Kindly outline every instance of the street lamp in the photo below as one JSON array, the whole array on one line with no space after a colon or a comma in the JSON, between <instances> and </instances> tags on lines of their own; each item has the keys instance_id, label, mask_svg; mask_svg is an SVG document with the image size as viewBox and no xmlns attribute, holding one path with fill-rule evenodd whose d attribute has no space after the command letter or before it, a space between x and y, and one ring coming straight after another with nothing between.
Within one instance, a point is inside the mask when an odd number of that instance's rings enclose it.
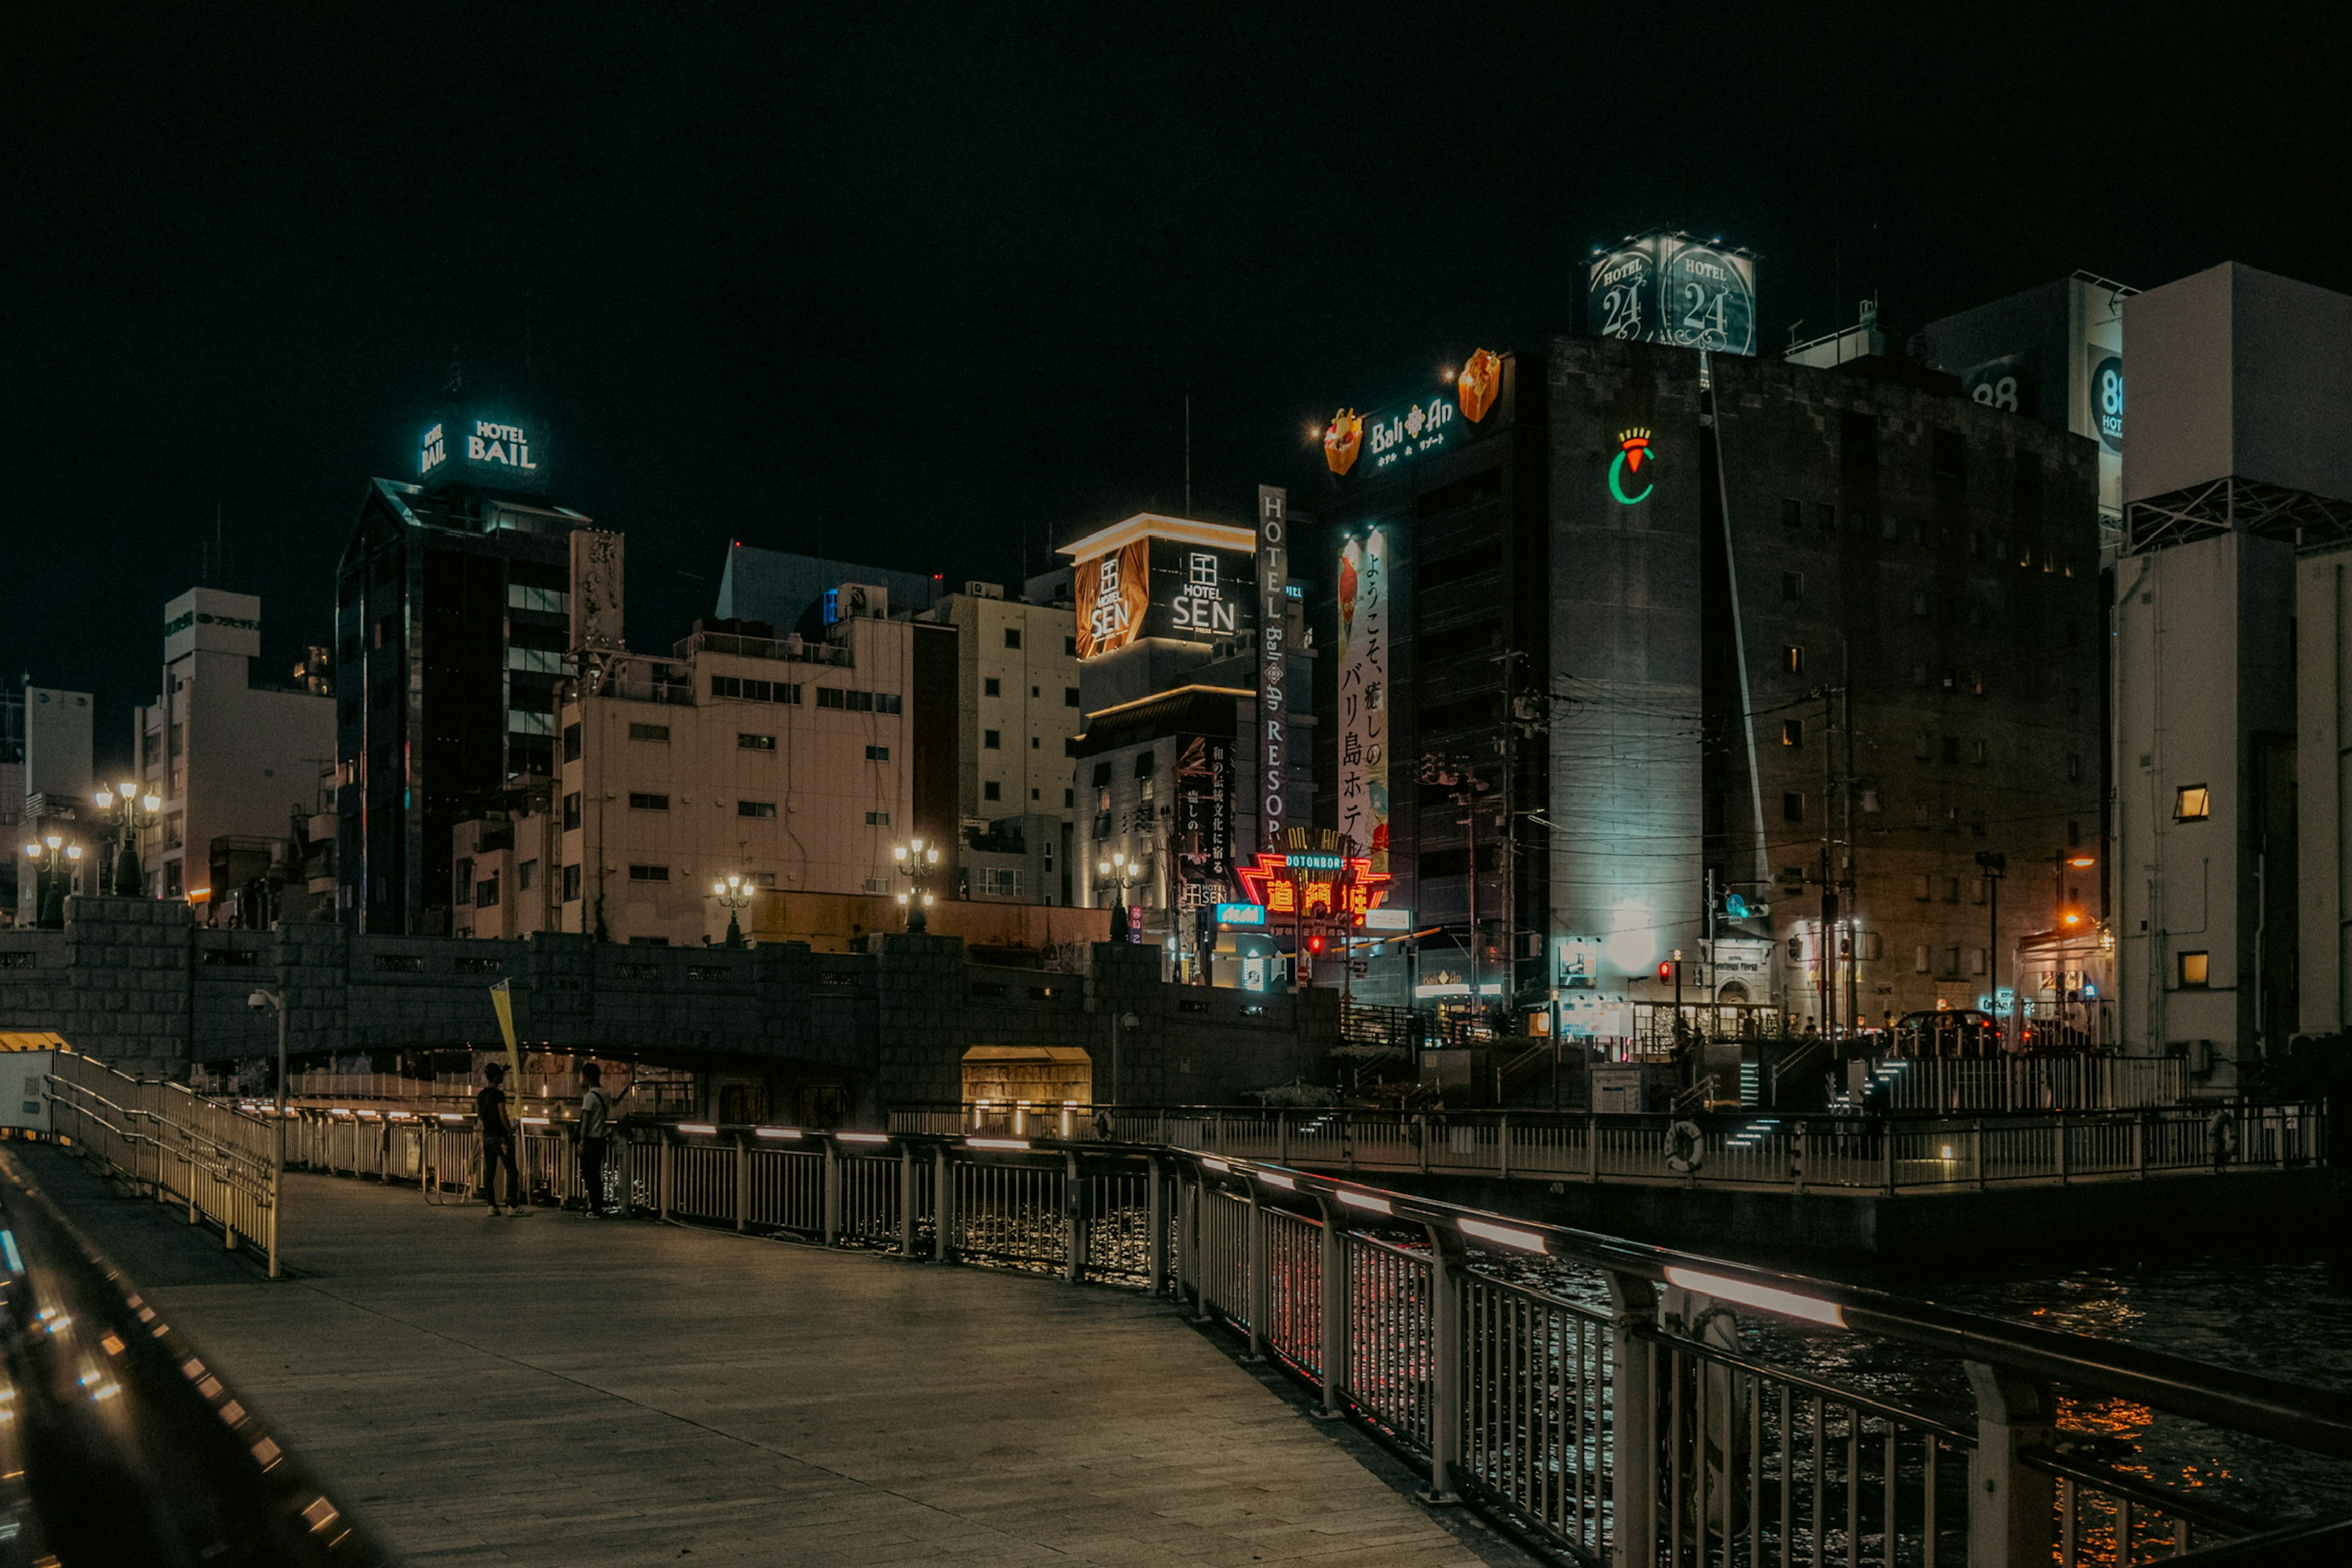
<instances>
[{"instance_id":1,"label":"street lamp","mask_svg":"<svg viewBox=\"0 0 2352 1568\"><path fill-rule=\"evenodd\" d=\"M740 874L732 874L713 884L713 897L729 910L729 923L724 943L727 948L740 950L746 945L737 917L739 911L748 907L753 897L752 886Z\"/></svg>"},{"instance_id":2,"label":"street lamp","mask_svg":"<svg viewBox=\"0 0 2352 1568\"><path fill-rule=\"evenodd\" d=\"M921 934L928 931L927 911L934 900L927 887L940 862L940 855L938 846L919 837L893 850L898 872L908 879L909 886L897 895L898 904L907 910L907 931Z\"/></svg>"},{"instance_id":3,"label":"street lamp","mask_svg":"<svg viewBox=\"0 0 2352 1568\"><path fill-rule=\"evenodd\" d=\"M113 876L113 894L124 897L144 896L144 876L140 837L142 829L152 825L163 802L153 793L139 797L134 783L123 782L113 792L102 788L95 794L95 804L101 812L116 811L121 844Z\"/></svg>"},{"instance_id":4,"label":"street lamp","mask_svg":"<svg viewBox=\"0 0 2352 1568\"><path fill-rule=\"evenodd\" d=\"M27 842L24 847L25 855L33 862L36 872L36 924L42 929L62 929L64 922L64 900L72 868L83 858L83 847L78 844L67 844L62 836L50 833L37 842Z\"/></svg>"},{"instance_id":5,"label":"street lamp","mask_svg":"<svg viewBox=\"0 0 2352 1568\"><path fill-rule=\"evenodd\" d=\"M1115 898L1110 934L1113 941L1132 941L1136 922L1131 920L1127 907L1126 893L1140 878L1140 865L1121 850L1098 862L1097 881L1113 887Z\"/></svg>"}]
</instances>

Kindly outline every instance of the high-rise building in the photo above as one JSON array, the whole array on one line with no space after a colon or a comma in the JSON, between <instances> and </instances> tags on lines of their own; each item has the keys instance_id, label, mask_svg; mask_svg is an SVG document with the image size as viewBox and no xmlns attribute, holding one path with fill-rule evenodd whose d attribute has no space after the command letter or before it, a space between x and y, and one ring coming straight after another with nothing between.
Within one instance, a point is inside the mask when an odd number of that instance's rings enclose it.
<instances>
[{"instance_id":1,"label":"high-rise building","mask_svg":"<svg viewBox=\"0 0 2352 1568\"><path fill-rule=\"evenodd\" d=\"M95 887L99 838L89 818L94 789L91 699L89 693L32 686L28 681L18 689L0 690L0 823L9 830L9 839L0 848L0 907L24 926L37 923L40 878L23 844L52 835L85 847L84 861L68 869L78 888Z\"/></svg>"},{"instance_id":2,"label":"high-rise building","mask_svg":"<svg viewBox=\"0 0 2352 1568\"><path fill-rule=\"evenodd\" d=\"M288 847L315 807L320 773L335 756L334 701L313 683L324 668L314 649L286 684L258 679L262 605L257 596L197 586L164 606L162 689L155 702L136 710L134 740L142 790L161 799L159 830L144 834L142 860L150 896L188 899L208 921L239 902L253 903L256 890L278 868L281 880L299 879L299 858ZM257 922L276 912L256 905L244 912Z\"/></svg>"},{"instance_id":3,"label":"high-rise building","mask_svg":"<svg viewBox=\"0 0 2352 1568\"><path fill-rule=\"evenodd\" d=\"M570 536L592 520L546 500L550 468L546 438L535 425L482 407L452 408L420 438L415 480L371 479L337 572L336 710L342 838L336 859L343 921L365 931L446 934L453 905L451 830L494 805L510 787L553 773L556 691L569 652Z\"/></svg>"},{"instance_id":4,"label":"high-rise building","mask_svg":"<svg viewBox=\"0 0 2352 1568\"><path fill-rule=\"evenodd\" d=\"M2352 412L2336 388L2352 347L2352 297L2228 263L2133 297L2123 307L2134 373L2133 434L2124 455L2122 547L2113 591L2116 950L2124 1038L2135 1049L2187 1058L2201 1083L2220 1092L2247 1088L2245 1070L2302 1033L2336 1034L2352 1021L2352 924L2341 868L2352 837L2352 794L2345 784L2352 679Z\"/></svg>"},{"instance_id":5,"label":"high-rise building","mask_svg":"<svg viewBox=\"0 0 2352 1568\"><path fill-rule=\"evenodd\" d=\"M1559 337L1536 354L1476 353L1433 391L1332 420L1323 451L1335 496L1292 563L1334 584L1317 597L1313 622L1330 658L1317 695L1328 820L1394 877L1392 900L1444 933L1421 946L1423 998L1480 994L1579 1033L1623 1037L1659 1026L1680 951L1685 996L1843 1028L1922 1008L2001 1005L2018 943L2080 888L2031 870L2095 855L2098 830L2096 468L2092 444L1974 400L1951 378L1876 354L1822 368L1657 342ZM2005 899L1979 857L2011 862Z\"/></svg>"}]
</instances>

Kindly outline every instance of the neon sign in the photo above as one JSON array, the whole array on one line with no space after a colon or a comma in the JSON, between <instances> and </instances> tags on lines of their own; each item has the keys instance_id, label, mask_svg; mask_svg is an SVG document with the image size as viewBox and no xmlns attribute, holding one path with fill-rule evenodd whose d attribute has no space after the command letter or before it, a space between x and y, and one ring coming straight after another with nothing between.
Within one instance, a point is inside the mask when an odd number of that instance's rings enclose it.
<instances>
[{"instance_id":1,"label":"neon sign","mask_svg":"<svg viewBox=\"0 0 2352 1568\"><path fill-rule=\"evenodd\" d=\"M1644 426L1621 432L1621 450L1612 460L1609 472L1609 488L1615 501L1627 506L1638 504L1648 498L1655 487L1654 481L1644 479L1642 470L1645 463L1654 467L1655 457L1650 447L1651 432ZM1639 492L1629 493L1626 486L1629 478L1641 481Z\"/></svg>"},{"instance_id":2,"label":"neon sign","mask_svg":"<svg viewBox=\"0 0 2352 1568\"><path fill-rule=\"evenodd\" d=\"M1389 873L1372 871L1370 858L1323 853L1293 853L1262 851L1255 856L1255 865L1236 867L1236 873L1247 900L1270 913L1307 917L1351 915L1360 925L1367 912L1381 906L1388 895Z\"/></svg>"}]
</instances>

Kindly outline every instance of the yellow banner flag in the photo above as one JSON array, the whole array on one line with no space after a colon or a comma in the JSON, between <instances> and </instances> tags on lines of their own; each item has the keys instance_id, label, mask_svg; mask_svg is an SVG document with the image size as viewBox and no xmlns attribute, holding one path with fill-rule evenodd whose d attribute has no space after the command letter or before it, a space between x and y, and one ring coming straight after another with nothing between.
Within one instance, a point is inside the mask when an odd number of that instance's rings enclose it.
<instances>
[{"instance_id":1,"label":"yellow banner flag","mask_svg":"<svg viewBox=\"0 0 2352 1568\"><path fill-rule=\"evenodd\" d=\"M492 1001L508 1054L508 1065L512 1094L517 1097L518 1108L523 1086L520 1068L518 1043L513 1022L509 981L502 979L490 988Z\"/></svg>"}]
</instances>

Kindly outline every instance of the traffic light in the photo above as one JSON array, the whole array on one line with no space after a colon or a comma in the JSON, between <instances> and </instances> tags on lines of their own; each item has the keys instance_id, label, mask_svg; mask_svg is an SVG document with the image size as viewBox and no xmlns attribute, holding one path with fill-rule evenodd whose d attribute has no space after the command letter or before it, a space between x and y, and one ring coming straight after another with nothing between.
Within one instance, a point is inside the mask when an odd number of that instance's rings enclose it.
<instances>
[{"instance_id":1,"label":"traffic light","mask_svg":"<svg viewBox=\"0 0 2352 1568\"><path fill-rule=\"evenodd\" d=\"M1307 950L1310 954L1319 954L1325 950L1325 938L1319 933L1314 933L1307 938Z\"/></svg>"},{"instance_id":2,"label":"traffic light","mask_svg":"<svg viewBox=\"0 0 2352 1568\"><path fill-rule=\"evenodd\" d=\"M1656 978L1660 984L1670 984L1674 982L1675 966L1675 960L1661 960L1657 967Z\"/></svg>"},{"instance_id":3,"label":"traffic light","mask_svg":"<svg viewBox=\"0 0 2352 1568\"><path fill-rule=\"evenodd\" d=\"M1731 920L1743 920L1748 918L1749 910L1746 898L1737 893L1729 893L1724 896L1723 906L1724 913Z\"/></svg>"}]
</instances>

